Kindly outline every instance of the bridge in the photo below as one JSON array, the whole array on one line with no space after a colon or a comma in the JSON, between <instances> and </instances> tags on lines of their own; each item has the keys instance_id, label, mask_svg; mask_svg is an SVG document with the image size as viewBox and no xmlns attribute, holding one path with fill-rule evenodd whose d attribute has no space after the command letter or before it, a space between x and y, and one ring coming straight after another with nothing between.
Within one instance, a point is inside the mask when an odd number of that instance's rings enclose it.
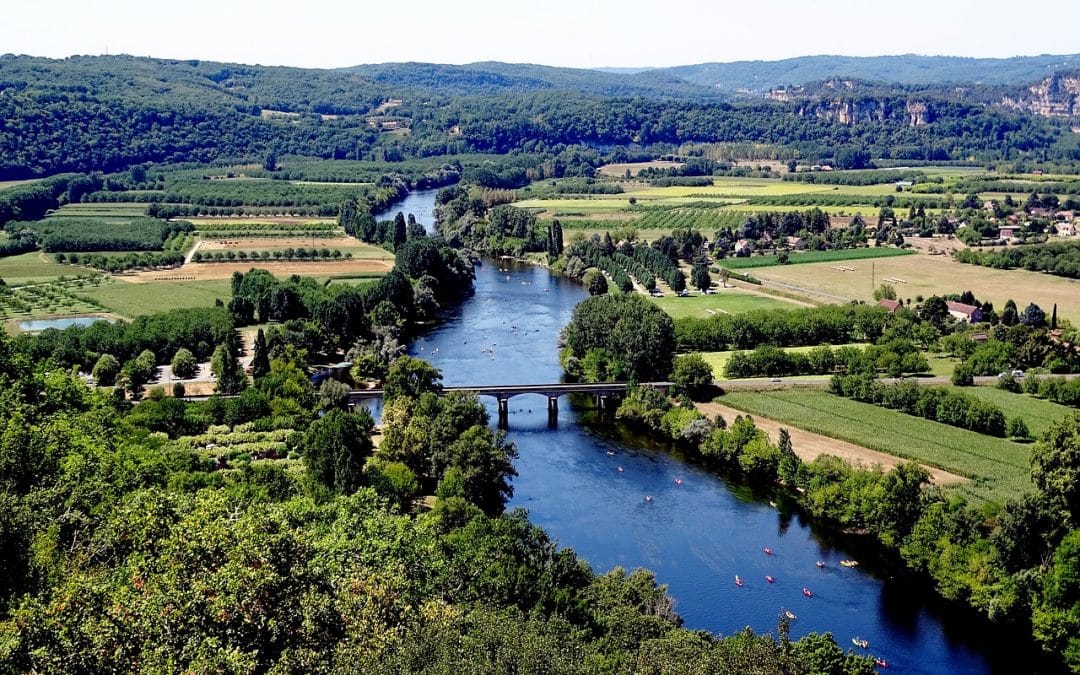
<instances>
[{"instance_id":1,"label":"bridge","mask_svg":"<svg viewBox=\"0 0 1080 675\"><path fill-rule=\"evenodd\" d=\"M626 382L611 382L609 383L569 383L448 386L442 388L442 393L465 392L481 396L489 396L498 400L499 419L504 419L509 413L508 403L510 399L516 396L531 394L545 396L548 400L548 411L550 416L556 416L558 412L558 398L567 394L585 394L592 395L601 411L607 410L609 398L623 394L632 383ZM364 400L381 399L384 394L383 389L351 390L348 396L348 403L352 406ZM657 389L666 394L673 385L673 382L648 382L637 385Z\"/></svg>"}]
</instances>

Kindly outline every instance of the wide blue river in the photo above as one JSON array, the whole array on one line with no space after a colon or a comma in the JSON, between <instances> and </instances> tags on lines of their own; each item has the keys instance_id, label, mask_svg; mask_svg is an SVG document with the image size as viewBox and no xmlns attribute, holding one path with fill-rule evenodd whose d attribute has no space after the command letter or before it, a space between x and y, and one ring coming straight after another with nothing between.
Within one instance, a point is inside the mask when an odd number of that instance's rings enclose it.
<instances>
[{"instance_id":1,"label":"wide blue river","mask_svg":"<svg viewBox=\"0 0 1080 675\"><path fill-rule=\"evenodd\" d=\"M561 399L557 426L550 428L545 397L528 395L511 398L508 435L520 452L510 508L522 508L562 546L571 548L601 573L616 566L649 568L666 584L687 627L727 635L748 626L759 632L775 632L779 615L788 610L798 618L790 624L793 638L809 632L831 632L842 647L851 649L853 636L869 640L869 653L887 660L891 671L909 673L1049 673L1022 630L992 627L967 610L942 603L893 561L879 559L873 543L811 527L774 495L756 495L610 423L599 422L588 401ZM449 312L440 325L413 342L409 351L442 369L446 385L559 382L556 339L576 304L587 295L580 285L536 267L489 260L477 269L476 294ZM840 559L859 559L858 568L840 567ZM431 223L418 212L424 202L418 199L412 208L422 222ZM424 193L428 214L433 193ZM495 402L485 400L495 420ZM740 588L733 581L737 574L745 582ZM403 203L391 212L411 208Z\"/></svg>"}]
</instances>

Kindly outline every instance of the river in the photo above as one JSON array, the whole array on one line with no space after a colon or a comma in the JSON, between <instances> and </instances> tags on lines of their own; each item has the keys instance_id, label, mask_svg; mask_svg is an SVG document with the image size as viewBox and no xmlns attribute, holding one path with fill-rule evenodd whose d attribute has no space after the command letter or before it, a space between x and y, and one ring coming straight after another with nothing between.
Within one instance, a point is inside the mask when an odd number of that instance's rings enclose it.
<instances>
[{"instance_id":1,"label":"river","mask_svg":"<svg viewBox=\"0 0 1080 675\"><path fill-rule=\"evenodd\" d=\"M532 521L603 573L616 566L649 568L669 590L687 627L728 635L745 627L775 634L779 613L788 609L798 618L790 624L792 636L829 631L846 650L856 635L869 641L868 653L887 659L893 671L908 673L994 673L1039 672L1029 639L1019 630L990 627L971 612L942 602L893 562L876 558L880 552L872 543L815 528L767 495L756 495L610 423L599 422L587 401L578 406L562 398L556 427L549 426L545 397L528 395L511 398L507 433L520 453L510 508L526 508ZM442 369L446 385L558 382L560 378L556 340L577 302L587 296L581 286L538 267L488 260L477 271L475 295L448 312L441 323L413 341L409 351ZM850 558L861 560L858 568L841 567L839 561ZM495 402L483 399L493 416L496 420ZM745 583L736 587L735 574Z\"/></svg>"}]
</instances>

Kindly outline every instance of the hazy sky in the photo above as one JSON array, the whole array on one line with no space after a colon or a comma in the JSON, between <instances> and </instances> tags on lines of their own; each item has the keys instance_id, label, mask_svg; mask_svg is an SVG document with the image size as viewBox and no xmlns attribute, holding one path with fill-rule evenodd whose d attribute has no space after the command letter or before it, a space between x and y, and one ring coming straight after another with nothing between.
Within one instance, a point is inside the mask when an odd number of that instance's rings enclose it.
<instances>
[{"instance_id":1,"label":"hazy sky","mask_svg":"<svg viewBox=\"0 0 1080 675\"><path fill-rule=\"evenodd\" d=\"M1080 53L1080 3L1076 0L980 0L757 0L753 1L687 0L672 1L608 0L483 0L433 1L182 0L178 2L148 2L144 0L15 0L0 10L0 52L62 57L74 54L126 53L135 55L313 67L335 67L391 61L458 63L487 60L584 67L613 66L658 66L753 59L771 60L811 54L878 55L903 53L994 56Z\"/></svg>"}]
</instances>

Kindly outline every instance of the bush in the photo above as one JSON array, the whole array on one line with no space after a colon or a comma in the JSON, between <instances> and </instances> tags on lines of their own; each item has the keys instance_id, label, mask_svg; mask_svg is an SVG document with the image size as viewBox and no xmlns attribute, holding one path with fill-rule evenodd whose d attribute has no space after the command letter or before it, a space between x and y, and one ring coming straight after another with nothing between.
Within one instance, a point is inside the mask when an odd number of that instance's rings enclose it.
<instances>
[{"instance_id":1,"label":"bush","mask_svg":"<svg viewBox=\"0 0 1080 675\"><path fill-rule=\"evenodd\" d=\"M954 369L951 378L952 384L956 386L974 386L974 374L972 369L970 366L963 364L958 364Z\"/></svg>"}]
</instances>

